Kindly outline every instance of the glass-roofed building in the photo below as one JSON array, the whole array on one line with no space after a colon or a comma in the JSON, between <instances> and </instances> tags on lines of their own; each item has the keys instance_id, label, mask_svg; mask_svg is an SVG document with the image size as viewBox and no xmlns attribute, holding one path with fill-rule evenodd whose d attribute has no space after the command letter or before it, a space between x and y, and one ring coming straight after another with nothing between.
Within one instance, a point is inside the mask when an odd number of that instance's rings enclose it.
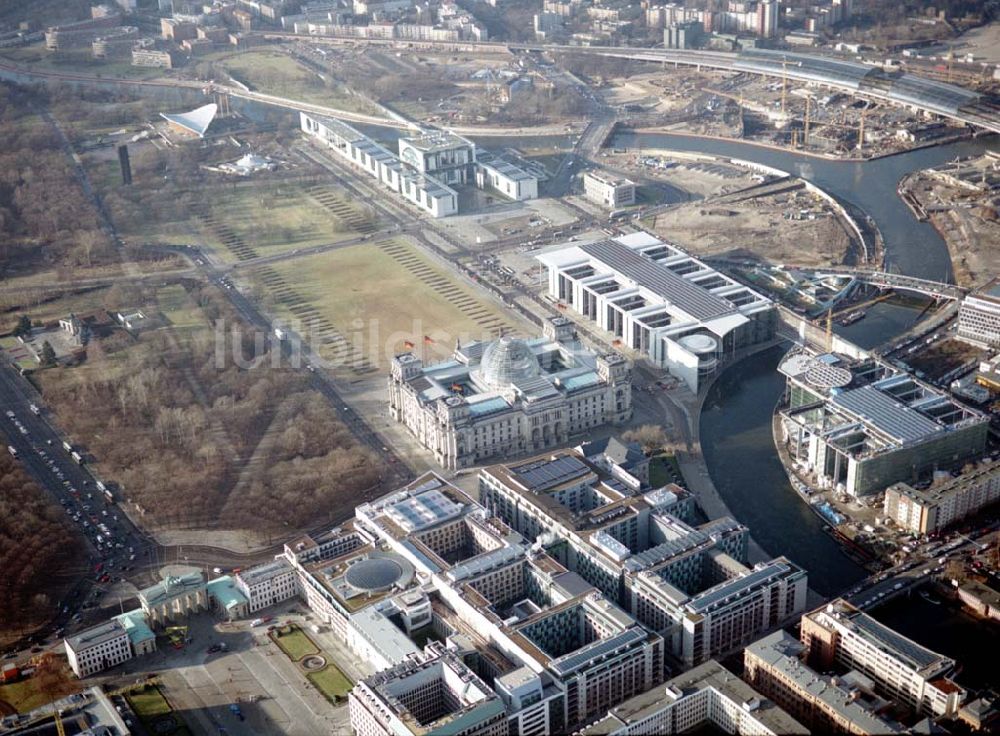
<instances>
[{"instance_id":1,"label":"glass-roofed building","mask_svg":"<svg viewBox=\"0 0 1000 736\"><path fill-rule=\"evenodd\" d=\"M834 354L817 355L803 349L789 354L778 368L787 380L785 406L781 411L783 438L795 463L821 487L836 488L856 498L876 493L894 483L907 480L980 454L985 447L989 417L960 403L930 385L873 359L857 360Z\"/></svg>"},{"instance_id":2,"label":"glass-roofed building","mask_svg":"<svg viewBox=\"0 0 1000 736\"><path fill-rule=\"evenodd\" d=\"M772 301L678 248L642 231L595 242L570 243L544 251L536 257L548 271L548 295L596 324L626 346L644 354L685 383L695 394L703 381L718 370L736 350L772 339L777 315Z\"/></svg>"},{"instance_id":3,"label":"glass-roofed building","mask_svg":"<svg viewBox=\"0 0 1000 736\"><path fill-rule=\"evenodd\" d=\"M389 403L392 416L411 431L443 467L451 469L467 467L498 456L507 457L538 451L566 442L572 434L610 423L619 424L631 417L631 364L618 353L598 355L577 343L571 321L556 316L547 323L544 337L526 340L505 336L491 342L480 341L457 347L451 360L428 366L411 351L394 357L389 382Z\"/></svg>"}]
</instances>

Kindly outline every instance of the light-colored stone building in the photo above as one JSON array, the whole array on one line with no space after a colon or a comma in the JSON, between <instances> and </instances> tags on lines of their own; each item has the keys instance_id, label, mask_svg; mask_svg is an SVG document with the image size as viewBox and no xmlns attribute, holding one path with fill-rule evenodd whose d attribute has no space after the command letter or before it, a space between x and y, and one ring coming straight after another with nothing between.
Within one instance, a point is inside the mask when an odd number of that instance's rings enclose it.
<instances>
[{"instance_id":1,"label":"light-colored stone building","mask_svg":"<svg viewBox=\"0 0 1000 736\"><path fill-rule=\"evenodd\" d=\"M200 572L193 572L178 576L168 576L159 583L139 592L139 602L150 626L164 625L193 613L209 610L206 584Z\"/></svg>"},{"instance_id":2,"label":"light-colored stone building","mask_svg":"<svg viewBox=\"0 0 1000 736\"><path fill-rule=\"evenodd\" d=\"M495 457L509 457L535 452L564 443L571 435L607 424L619 424L632 417L631 364L618 353L598 355L582 347L576 340L571 321L556 316L547 323L545 337L527 340L504 336L492 342L475 342L457 347L451 360L427 367L412 351L394 357L388 384L391 416L407 428L442 466L451 469L467 467Z\"/></svg>"}]
</instances>

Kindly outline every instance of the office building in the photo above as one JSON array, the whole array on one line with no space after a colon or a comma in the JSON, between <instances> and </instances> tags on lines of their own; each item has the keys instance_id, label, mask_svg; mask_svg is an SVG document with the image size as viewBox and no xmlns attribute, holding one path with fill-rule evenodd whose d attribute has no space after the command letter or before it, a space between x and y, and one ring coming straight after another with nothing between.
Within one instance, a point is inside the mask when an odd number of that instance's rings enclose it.
<instances>
[{"instance_id":1,"label":"office building","mask_svg":"<svg viewBox=\"0 0 1000 736\"><path fill-rule=\"evenodd\" d=\"M884 501L884 511L886 516L905 530L923 535L937 532L1000 500L1000 462L983 462L973 469L958 476L925 488L914 488L904 483L897 483L887 489Z\"/></svg>"},{"instance_id":2,"label":"office building","mask_svg":"<svg viewBox=\"0 0 1000 736\"><path fill-rule=\"evenodd\" d=\"M122 623L114 619L64 639L64 644L70 667L79 678L83 678L118 665L132 658L133 654L128 633Z\"/></svg>"},{"instance_id":3,"label":"office building","mask_svg":"<svg viewBox=\"0 0 1000 736\"><path fill-rule=\"evenodd\" d=\"M498 155L478 150L476 164L476 179L477 187L484 190L496 192L509 199L516 201L522 201L538 198L538 179L536 175Z\"/></svg>"},{"instance_id":4,"label":"office building","mask_svg":"<svg viewBox=\"0 0 1000 736\"><path fill-rule=\"evenodd\" d=\"M430 176L425 176L375 141L345 123L335 119L300 113L300 122L302 130L313 139L321 142L355 168L376 179L384 186L435 218L451 215L458 211L458 195L452 188ZM437 164L435 158L427 164Z\"/></svg>"},{"instance_id":5,"label":"office building","mask_svg":"<svg viewBox=\"0 0 1000 736\"><path fill-rule=\"evenodd\" d=\"M584 348L576 339L571 322L558 316L547 323L545 337L528 340L505 336L492 341L479 341L457 346L451 360L428 366L410 351L394 357L388 382L390 416L406 426L442 467L453 469L467 467L495 457L509 457L537 451L566 442L572 434L608 424L618 424L630 418L632 410L631 365L618 353L598 355Z\"/></svg>"},{"instance_id":6,"label":"office building","mask_svg":"<svg viewBox=\"0 0 1000 736\"><path fill-rule=\"evenodd\" d=\"M630 180L598 171L588 171L583 174L584 193L587 199L603 207L614 210L635 204L635 184Z\"/></svg>"},{"instance_id":7,"label":"office building","mask_svg":"<svg viewBox=\"0 0 1000 736\"><path fill-rule=\"evenodd\" d=\"M805 349L788 354L778 369L786 378L786 408L781 410L783 439L792 458L803 472L811 474L818 486L836 489L856 498L879 492L893 483L910 479L981 454L985 447L989 420L983 413L970 409L939 390L874 359L857 360L834 354L817 355Z\"/></svg>"},{"instance_id":8,"label":"office building","mask_svg":"<svg viewBox=\"0 0 1000 736\"><path fill-rule=\"evenodd\" d=\"M354 520L324 535L303 538L287 545L284 555L301 575L301 589L318 620L330 626L352 652L381 669L408 668L429 654L414 642L435 639L457 655L496 693L504 713L504 734L531 736L561 732L594 718L622 700L643 691L663 679L663 641L584 580L537 547L528 546L522 536L455 487L433 473L427 473L397 491L357 507Z\"/></svg>"},{"instance_id":9,"label":"office building","mask_svg":"<svg viewBox=\"0 0 1000 736\"><path fill-rule=\"evenodd\" d=\"M465 736L508 736L507 714L503 702L455 653L439 645L429 647L425 653L358 682L349 695L349 710L351 727L358 736L400 736L404 734L461 734Z\"/></svg>"},{"instance_id":10,"label":"office building","mask_svg":"<svg viewBox=\"0 0 1000 736\"><path fill-rule=\"evenodd\" d=\"M976 292L965 297L960 305L958 321L957 337L980 347L991 348L1000 346L1000 279L995 279Z\"/></svg>"},{"instance_id":11,"label":"office building","mask_svg":"<svg viewBox=\"0 0 1000 736\"><path fill-rule=\"evenodd\" d=\"M667 654L688 667L740 647L805 610L807 573L782 557L750 568L746 565L748 536L746 528L725 517L697 527L690 526L691 497L675 485L644 492L621 480L621 473L607 473L575 451L564 450L518 463L487 467L480 474L480 500L484 506L530 542L535 540L555 559L609 597L650 630L663 637Z\"/></svg>"},{"instance_id":12,"label":"office building","mask_svg":"<svg viewBox=\"0 0 1000 736\"><path fill-rule=\"evenodd\" d=\"M296 571L284 557L279 556L272 562L254 567L236 574L236 585L248 601L248 612L255 612L298 595L298 576Z\"/></svg>"},{"instance_id":13,"label":"office building","mask_svg":"<svg viewBox=\"0 0 1000 736\"><path fill-rule=\"evenodd\" d=\"M422 174L432 176L442 183L448 185L469 183L473 176L476 160L476 148L474 143L458 135L441 131L435 131L416 136L399 138L398 147L400 160Z\"/></svg>"},{"instance_id":14,"label":"office building","mask_svg":"<svg viewBox=\"0 0 1000 736\"><path fill-rule=\"evenodd\" d=\"M662 685L634 697L610 710L606 716L577 732L578 736L668 736L673 734L710 733L744 734L748 736L787 736L810 733L807 728L777 705L767 700L716 661L710 660L668 681Z\"/></svg>"},{"instance_id":15,"label":"office building","mask_svg":"<svg viewBox=\"0 0 1000 736\"><path fill-rule=\"evenodd\" d=\"M757 692L773 701L808 728L810 733L847 734L855 736L874 736L907 732L902 725L887 716L893 705L875 694L871 681L860 673L852 672L840 677L819 674L804 662L805 645L783 630L779 630L753 643L744 650L744 678Z\"/></svg>"},{"instance_id":16,"label":"office building","mask_svg":"<svg viewBox=\"0 0 1000 736\"><path fill-rule=\"evenodd\" d=\"M967 693L947 676L955 667L955 661L932 651L901 635L839 598L801 618L801 641L806 647L808 664L819 671L828 671L837 666L847 671L856 670L870 678L879 694L916 712L936 717L955 717Z\"/></svg>"},{"instance_id":17,"label":"office building","mask_svg":"<svg viewBox=\"0 0 1000 736\"><path fill-rule=\"evenodd\" d=\"M684 252L642 231L602 241L570 244L545 251L536 257L548 270L548 295L588 319L630 348L648 355L655 363L683 381L696 394L703 380L716 372L725 359L741 349L773 338L777 315L771 301Z\"/></svg>"}]
</instances>

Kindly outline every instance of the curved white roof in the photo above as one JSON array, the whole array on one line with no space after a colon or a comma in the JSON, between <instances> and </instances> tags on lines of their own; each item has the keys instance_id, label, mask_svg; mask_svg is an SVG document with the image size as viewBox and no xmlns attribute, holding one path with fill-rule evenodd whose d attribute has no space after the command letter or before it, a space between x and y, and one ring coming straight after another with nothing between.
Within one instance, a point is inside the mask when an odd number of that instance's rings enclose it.
<instances>
[{"instance_id":1,"label":"curved white roof","mask_svg":"<svg viewBox=\"0 0 1000 736\"><path fill-rule=\"evenodd\" d=\"M180 126L195 133L200 137L204 136L207 130L217 113L218 107L215 103L211 103L186 113L176 114L167 114L161 113L161 117L169 122Z\"/></svg>"}]
</instances>

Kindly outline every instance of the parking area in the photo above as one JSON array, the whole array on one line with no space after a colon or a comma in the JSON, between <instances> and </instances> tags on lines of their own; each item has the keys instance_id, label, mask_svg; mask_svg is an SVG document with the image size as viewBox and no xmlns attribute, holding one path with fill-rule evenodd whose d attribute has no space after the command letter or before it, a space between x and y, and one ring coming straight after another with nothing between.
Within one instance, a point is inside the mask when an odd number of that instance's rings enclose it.
<instances>
[{"instance_id":1,"label":"parking area","mask_svg":"<svg viewBox=\"0 0 1000 736\"><path fill-rule=\"evenodd\" d=\"M239 735L273 734L302 735L319 733L350 734L346 703L335 707L308 682L304 668L292 661L267 637L267 626L251 627L249 622L223 623L205 614L188 618L187 639L179 649L164 644L156 654L136 660L144 671L155 672L161 677L161 690L175 711L185 718L194 732ZM335 662L353 679L356 675L355 667L342 665L336 652L324 652L324 656ZM275 619L304 621L302 616L283 615ZM326 637L316 637L316 641L325 649Z\"/></svg>"}]
</instances>

